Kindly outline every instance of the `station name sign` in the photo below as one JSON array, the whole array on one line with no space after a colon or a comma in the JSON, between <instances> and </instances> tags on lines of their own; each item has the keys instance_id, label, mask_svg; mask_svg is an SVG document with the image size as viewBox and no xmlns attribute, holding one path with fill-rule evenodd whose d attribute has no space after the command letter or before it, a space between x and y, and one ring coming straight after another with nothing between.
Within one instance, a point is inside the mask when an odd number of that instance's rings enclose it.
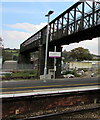
<instances>
[{"instance_id":1,"label":"station name sign","mask_svg":"<svg viewBox=\"0 0 100 120\"><path fill-rule=\"evenodd\" d=\"M60 58L61 56L61 52L49 52L49 57L54 58Z\"/></svg>"}]
</instances>

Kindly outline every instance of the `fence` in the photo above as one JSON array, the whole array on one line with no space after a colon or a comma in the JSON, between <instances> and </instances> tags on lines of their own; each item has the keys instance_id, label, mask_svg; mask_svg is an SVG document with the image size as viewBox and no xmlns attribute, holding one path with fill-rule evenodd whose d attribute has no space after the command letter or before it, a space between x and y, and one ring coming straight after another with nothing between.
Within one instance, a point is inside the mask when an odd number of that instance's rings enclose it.
<instances>
[{"instance_id":1,"label":"fence","mask_svg":"<svg viewBox=\"0 0 100 120\"><path fill-rule=\"evenodd\" d=\"M4 64L2 66L2 70L4 71L17 70L27 70L34 69L34 65L32 64L18 64L17 61L8 61L4 62Z\"/></svg>"}]
</instances>

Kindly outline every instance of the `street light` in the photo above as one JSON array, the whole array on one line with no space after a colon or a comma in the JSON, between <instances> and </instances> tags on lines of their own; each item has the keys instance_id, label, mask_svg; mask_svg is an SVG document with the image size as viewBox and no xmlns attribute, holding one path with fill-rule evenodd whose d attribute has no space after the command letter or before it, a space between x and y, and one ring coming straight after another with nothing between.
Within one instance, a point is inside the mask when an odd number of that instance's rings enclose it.
<instances>
[{"instance_id":1,"label":"street light","mask_svg":"<svg viewBox=\"0 0 100 120\"><path fill-rule=\"evenodd\" d=\"M45 61L44 74L44 82L46 82L47 69L47 58L48 48L48 44L49 32L49 26L50 16L54 11L49 10L51 11L47 12L49 13L44 16L48 17L47 32L46 37L46 44L45 57Z\"/></svg>"}]
</instances>

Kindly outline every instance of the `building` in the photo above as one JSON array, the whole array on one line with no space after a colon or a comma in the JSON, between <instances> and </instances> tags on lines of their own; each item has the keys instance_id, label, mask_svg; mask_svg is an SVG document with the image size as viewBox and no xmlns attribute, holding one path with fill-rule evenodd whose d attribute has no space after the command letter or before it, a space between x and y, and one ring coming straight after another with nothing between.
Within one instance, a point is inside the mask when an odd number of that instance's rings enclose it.
<instances>
[{"instance_id":1,"label":"building","mask_svg":"<svg viewBox=\"0 0 100 120\"><path fill-rule=\"evenodd\" d=\"M16 70L17 68L17 61L9 60L10 61L5 61L3 65L3 70Z\"/></svg>"},{"instance_id":2,"label":"building","mask_svg":"<svg viewBox=\"0 0 100 120\"><path fill-rule=\"evenodd\" d=\"M66 63L67 67L65 68L70 69L89 69L96 68L100 68L100 61L83 61L79 62L68 62Z\"/></svg>"},{"instance_id":3,"label":"building","mask_svg":"<svg viewBox=\"0 0 100 120\"><path fill-rule=\"evenodd\" d=\"M69 69L81 69L84 68L82 69L87 68L88 69L92 68L92 63L90 62L69 62L68 65Z\"/></svg>"}]
</instances>

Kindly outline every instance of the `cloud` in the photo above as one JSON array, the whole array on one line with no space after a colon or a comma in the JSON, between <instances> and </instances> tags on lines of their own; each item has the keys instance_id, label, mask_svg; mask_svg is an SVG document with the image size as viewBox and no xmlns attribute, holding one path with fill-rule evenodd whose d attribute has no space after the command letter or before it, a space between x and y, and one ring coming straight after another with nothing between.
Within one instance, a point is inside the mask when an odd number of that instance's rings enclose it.
<instances>
[{"instance_id":1,"label":"cloud","mask_svg":"<svg viewBox=\"0 0 100 120\"><path fill-rule=\"evenodd\" d=\"M46 25L48 23L40 23L39 25L35 25L28 23L17 23L15 24L8 24L4 26L6 26L15 29L13 30L4 30L1 32L2 34L3 41L4 47L9 48L20 48L20 44L26 40L28 39L26 38L28 38L38 31ZM23 32L19 31L21 30L25 32Z\"/></svg>"},{"instance_id":2,"label":"cloud","mask_svg":"<svg viewBox=\"0 0 100 120\"><path fill-rule=\"evenodd\" d=\"M35 25L28 23L15 23L17 24L4 25L6 26L14 29L25 30L26 31L34 34L35 33L44 27L47 23L40 23L39 25Z\"/></svg>"},{"instance_id":3,"label":"cloud","mask_svg":"<svg viewBox=\"0 0 100 120\"><path fill-rule=\"evenodd\" d=\"M20 48L20 44L25 40L33 34L31 33L24 32L14 31L3 31L2 35L4 47L9 48Z\"/></svg>"},{"instance_id":4,"label":"cloud","mask_svg":"<svg viewBox=\"0 0 100 120\"><path fill-rule=\"evenodd\" d=\"M63 50L69 51L73 49L78 47L82 47L86 49L89 49L90 53L98 55L96 54L99 54L98 51L99 53L98 48L99 50L98 45L98 38L95 38L91 40L85 40L78 43L74 43L69 45L64 45Z\"/></svg>"}]
</instances>

